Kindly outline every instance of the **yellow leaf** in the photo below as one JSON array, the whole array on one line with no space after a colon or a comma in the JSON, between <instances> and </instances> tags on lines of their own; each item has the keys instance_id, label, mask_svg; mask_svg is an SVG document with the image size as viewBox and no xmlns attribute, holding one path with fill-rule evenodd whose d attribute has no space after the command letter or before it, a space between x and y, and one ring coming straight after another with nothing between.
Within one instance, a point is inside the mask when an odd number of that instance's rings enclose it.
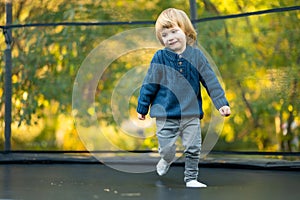
<instances>
[{"instance_id":1,"label":"yellow leaf","mask_svg":"<svg viewBox=\"0 0 300 200\"><path fill-rule=\"evenodd\" d=\"M88 114L92 115L91 116L95 115L95 108L94 107L90 107L88 110Z\"/></svg>"}]
</instances>

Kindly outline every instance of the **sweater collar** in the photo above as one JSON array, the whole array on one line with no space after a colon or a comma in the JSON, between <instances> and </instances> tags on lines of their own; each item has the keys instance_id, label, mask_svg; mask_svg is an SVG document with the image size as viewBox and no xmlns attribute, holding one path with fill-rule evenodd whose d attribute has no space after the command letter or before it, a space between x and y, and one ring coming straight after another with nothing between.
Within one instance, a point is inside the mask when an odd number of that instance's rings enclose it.
<instances>
[{"instance_id":1,"label":"sweater collar","mask_svg":"<svg viewBox=\"0 0 300 200\"><path fill-rule=\"evenodd\" d=\"M183 53L179 54L176 53L167 48L164 48L165 56L166 54L167 58L173 61L175 61L179 59L179 58L183 58L187 60L189 60L191 56L192 51L192 47L189 45L187 45L186 48Z\"/></svg>"}]
</instances>

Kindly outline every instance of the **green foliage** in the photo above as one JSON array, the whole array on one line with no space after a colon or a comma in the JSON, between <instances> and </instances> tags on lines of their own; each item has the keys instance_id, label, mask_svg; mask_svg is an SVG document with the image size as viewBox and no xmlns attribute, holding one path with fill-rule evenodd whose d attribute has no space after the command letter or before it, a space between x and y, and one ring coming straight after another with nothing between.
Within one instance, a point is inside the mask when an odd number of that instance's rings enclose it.
<instances>
[{"instance_id":1,"label":"green foliage","mask_svg":"<svg viewBox=\"0 0 300 200\"><path fill-rule=\"evenodd\" d=\"M300 30L299 23L300 15L299 11L292 11L262 15L197 23L198 42L203 46L213 59L220 72L233 113L226 122L216 149L249 149L293 151L299 151L299 143L293 145L292 141L300 137L298 128L293 128L292 124L296 121L300 125L300 105L299 101L300 87L300 72L299 68L300 60ZM102 41L114 35L123 31L143 26L121 25L123 26L63 26L37 27L13 29L13 98L13 139L15 148L72 148L77 149L83 148L80 140L70 142L70 138L75 138L74 124L68 124L69 129L57 125L62 115L66 118L71 119L72 105L72 91L75 78L79 68L86 56ZM114 0L95 1L91 0L60 0L56 1L48 0L41 0L37 5L36 0L21 0L13 4L14 24L20 24L63 22L91 22L155 20L159 13L164 9L170 7L176 7L184 10L189 14L189 0L155 0L151 1L141 0L134 1ZM138 65L140 61L127 55L113 62L99 82L96 93L96 109L97 117L102 119L110 126L118 127L111 114L111 95L121 76L133 67ZM295 6L296 1L278 0L274 1L218 0L197 0L198 18L241 13L287 6ZM0 61L0 93L1 97L0 106L0 118L4 119L4 102L3 98L4 72L4 60ZM207 129L210 119L211 109L208 105L209 99L205 96L205 110L206 116L203 121L203 133ZM143 144L139 143L130 147L141 148L154 148L155 139L149 137ZM126 113L135 117L134 112L139 92L135 92L130 102L130 111ZM2 58L5 47L4 38L0 36L0 54ZM0 13L4 13L4 3L0 2ZM0 15L0 25L5 23L4 15ZM150 60L152 54L148 52L143 59ZM63 129L64 135L59 137L64 142L58 142L58 137ZM25 126L27 131L27 135L21 135ZM36 145L28 145L29 141ZM125 146L124 141L118 142Z\"/></svg>"},{"instance_id":2,"label":"green foliage","mask_svg":"<svg viewBox=\"0 0 300 200\"><path fill-rule=\"evenodd\" d=\"M290 143L292 140L296 141L299 136L295 131L291 129L287 132L292 136L287 139L281 139L286 137L282 135L284 131L283 127L286 122L290 126L292 122L299 122L299 85L299 47L299 26L296 25L299 20L299 11L287 12L233 19L223 20L198 24L200 42L211 54L218 66L226 86L234 114L230 119L228 123L233 128L234 136L230 137L234 149L234 143L239 143L239 140L245 141L250 141L255 144L259 150L276 150L299 151L299 144L292 148ZM260 9L268 9L274 6L292 6L296 2L288 1L269 2L265 1L232 1L232 3L227 2L223 5L224 1L213 0L211 1L204 1L203 7L211 10L204 10L218 14L222 13L231 14L241 12L249 12ZM289 106L293 107L292 112L287 111ZM231 134L232 133L224 133L224 137Z\"/></svg>"}]
</instances>

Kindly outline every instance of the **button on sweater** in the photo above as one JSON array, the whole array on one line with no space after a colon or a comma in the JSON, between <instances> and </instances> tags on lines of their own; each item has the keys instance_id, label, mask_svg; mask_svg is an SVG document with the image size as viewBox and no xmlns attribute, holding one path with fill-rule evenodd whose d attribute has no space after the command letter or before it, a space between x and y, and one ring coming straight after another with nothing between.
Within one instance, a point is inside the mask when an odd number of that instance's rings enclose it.
<instances>
[{"instance_id":1,"label":"button on sweater","mask_svg":"<svg viewBox=\"0 0 300 200\"><path fill-rule=\"evenodd\" d=\"M205 87L216 108L218 109L225 105L229 105L224 92L215 74L203 53L201 50L188 45L184 52L180 55L166 48L157 51L153 57L150 66L146 75L142 86L140 90L140 94L138 100L137 112L146 115L149 111L150 107L150 117L176 118L189 117L197 117L202 118L204 113L202 107L201 85Z\"/></svg>"}]
</instances>

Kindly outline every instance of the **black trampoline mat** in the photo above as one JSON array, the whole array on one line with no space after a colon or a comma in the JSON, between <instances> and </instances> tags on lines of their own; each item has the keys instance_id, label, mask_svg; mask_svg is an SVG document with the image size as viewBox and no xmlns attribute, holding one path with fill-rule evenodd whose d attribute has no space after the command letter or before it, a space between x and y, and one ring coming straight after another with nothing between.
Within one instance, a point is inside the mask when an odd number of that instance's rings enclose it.
<instances>
[{"instance_id":1,"label":"black trampoline mat","mask_svg":"<svg viewBox=\"0 0 300 200\"><path fill-rule=\"evenodd\" d=\"M218 168L200 168L200 174L199 179L209 186L206 188L186 188L183 179L183 166L171 166L170 171L164 177L159 177L156 172L142 173L137 174L121 172L101 164L2 164L0 167L0 199L29 200L43 199L44 200L69 200L67 199L78 200L100 199L106 200L129 199L156 200L183 199L192 200L196 199L207 200L285 200L300 200L300 171L266 170L238 169Z\"/></svg>"}]
</instances>

